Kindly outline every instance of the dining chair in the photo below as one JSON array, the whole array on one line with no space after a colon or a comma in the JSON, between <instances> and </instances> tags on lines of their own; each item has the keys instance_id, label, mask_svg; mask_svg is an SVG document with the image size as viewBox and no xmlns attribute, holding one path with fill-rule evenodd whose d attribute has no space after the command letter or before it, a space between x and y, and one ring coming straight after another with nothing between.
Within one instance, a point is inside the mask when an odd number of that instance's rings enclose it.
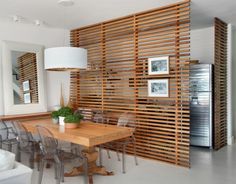
<instances>
[{"instance_id":1,"label":"dining chair","mask_svg":"<svg viewBox=\"0 0 236 184\"><path fill-rule=\"evenodd\" d=\"M136 140L134 135L133 133L130 137L111 142L104 145L104 147L108 148L107 150L108 156L109 159L110 157L109 151L108 149L115 149L116 151L117 157L119 162L121 160L119 154L119 150L123 151L122 152L122 172L125 173L126 173L126 168L125 163L126 157L125 159L126 151L126 147L131 144L133 146L133 150L134 154L135 165L138 165L138 163L136 151ZM128 127L133 129L132 133L133 132L134 133L136 129L136 122L134 116L130 113L124 112L126 113L121 114L118 120L117 125L117 126L122 127Z\"/></svg>"},{"instance_id":2,"label":"dining chair","mask_svg":"<svg viewBox=\"0 0 236 184\"><path fill-rule=\"evenodd\" d=\"M75 114L79 114L83 115L83 120L91 120L91 118L93 114L93 113L92 109L88 108L79 108L73 113Z\"/></svg>"},{"instance_id":3,"label":"dining chair","mask_svg":"<svg viewBox=\"0 0 236 184\"><path fill-rule=\"evenodd\" d=\"M32 134L28 131L27 130L21 123L17 121L12 121L13 125L17 134L17 149L16 160L20 162L21 162L21 152L23 152L29 154L30 154L29 160L29 164L32 169L34 168L35 156L36 152L38 160L35 161L38 161L39 159L39 141L35 139L34 138ZM39 167L39 162L38 165Z\"/></svg>"},{"instance_id":4,"label":"dining chair","mask_svg":"<svg viewBox=\"0 0 236 184\"><path fill-rule=\"evenodd\" d=\"M42 126L37 125L39 126L36 126L40 139L40 147L42 158L41 156L40 169L38 184L42 184L43 171L45 163L49 161L54 163L55 173L56 184L60 184L60 182L64 182L64 165L66 161L71 161L77 159L79 159L81 164L83 164L84 168L85 175L84 176L84 182L87 184L88 180L88 165L87 167L88 162L87 159L82 153L82 151L79 155L77 150L76 154L72 152L66 152L58 148L58 140L54 138L52 132L48 129Z\"/></svg>"},{"instance_id":5,"label":"dining chair","mask_svg":"<svg viewBox=\"0 0 236 184\"><path fill-rule=\"evenodd\" d=\"M101 111L93 111L92 116L92 121L96 123L103 123L101 124L107 123L106 119L107 120L105 117L105 113Z\"/></svg>"},{"instance_id":6,"label":"dining chair","mask_svg":"<svg viewBox=\"0 0 236 184\"><path fill-rule=\"evenodd\" d=\"M93 111L92 114L92 118L91 120L96 123L105 124L109 124L109 117L108 119L105 115L105 112L104 111L96 110L97 111ZM99 160L99 166L102 166L102 149L105 149L103 144L102 144L98 146ZM110 154L108 150L107 151L108 156L110 159Z\"/></svg>"},{"instance_id":7,"label":"dining chair","mask_svg":"<svg viewBox=\"0 0 236 184\"><path fill-rule=\"evenodd\" d=\"M0 124L0 147L1 149L3 145L6 145L8 150L8 151L12 152L12 147L17 144L16 133L13 128L12 126L13 126L11 121L1 121Z\"/></svg>"}]
</instances>

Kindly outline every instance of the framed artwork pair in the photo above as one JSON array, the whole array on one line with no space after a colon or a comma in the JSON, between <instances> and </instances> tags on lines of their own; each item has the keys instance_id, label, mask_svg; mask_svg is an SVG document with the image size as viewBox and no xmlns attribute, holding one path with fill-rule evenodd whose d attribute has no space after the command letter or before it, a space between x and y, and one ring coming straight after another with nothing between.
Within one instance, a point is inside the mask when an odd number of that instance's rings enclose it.
<instances>
[{"instance_id":1,"label":"framed artwork pair","mask_svg":"<svg viewBox=\"0 0 236 184\"><path fill-rule=\"evenodd\" d=\"M23 95L24 99L24 103L26 104L31 103L31 99L30 86L30 82L31 81L27 80L25 81L24 81L22 85L24 94Z\"/></svg>"},{"instance_id":2,"label":"framed artwork pair","mask_svg":"<svg viewBox=\"0 0 236 184\"><path fill-rule=\"evenodd\" d=\"M169 97L169 79L155 79L151 80L148 80L148 96L151 97ZM164 75L169 74L169 56L164 56L166 57L149 58L148 61L148 74L151 75Z\"/></svg>"}]
</instances>

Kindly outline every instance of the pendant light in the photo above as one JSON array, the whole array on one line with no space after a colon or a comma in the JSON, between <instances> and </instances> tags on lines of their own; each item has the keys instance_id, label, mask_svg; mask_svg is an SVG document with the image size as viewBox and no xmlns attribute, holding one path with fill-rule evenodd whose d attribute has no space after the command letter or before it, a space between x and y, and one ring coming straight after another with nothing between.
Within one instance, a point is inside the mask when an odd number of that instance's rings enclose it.
<instances>
[{"instance_id":1,"label":"pendant light","mask_svg":"<svg viewBox=\"0 0 236 184\"><path fill-rule=\"evenodd\" d=\"M86 69L87 67L87 50L82 48L76 47L52 47L54 48L49 48L45 49L44 56L45 69L51 71L71 71L81 69ZM71 0L61 0L57 2L63 6L71 6L75 3Z\"/></svg>"}]
</instances>

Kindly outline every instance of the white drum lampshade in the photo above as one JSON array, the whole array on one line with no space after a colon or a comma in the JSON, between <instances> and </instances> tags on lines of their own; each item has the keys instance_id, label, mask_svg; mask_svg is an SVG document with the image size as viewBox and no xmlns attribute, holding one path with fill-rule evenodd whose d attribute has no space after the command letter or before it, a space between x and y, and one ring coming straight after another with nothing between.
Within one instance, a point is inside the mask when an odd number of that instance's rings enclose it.
<instances>
[{"instance_id":1,"label":"white drum lampshade","mask_svg":"<svg viewBox=\"0 0 236 184\"><path fill-rule=\"evenodd\" d=\"M44 56L44 62L45 68L46 70L55 71L64 71L71 70L86 69L87 67L87 50L82 48L74 47L53 47L55 48L51 48L45 49Z\"/></svg>"}]
</instances>

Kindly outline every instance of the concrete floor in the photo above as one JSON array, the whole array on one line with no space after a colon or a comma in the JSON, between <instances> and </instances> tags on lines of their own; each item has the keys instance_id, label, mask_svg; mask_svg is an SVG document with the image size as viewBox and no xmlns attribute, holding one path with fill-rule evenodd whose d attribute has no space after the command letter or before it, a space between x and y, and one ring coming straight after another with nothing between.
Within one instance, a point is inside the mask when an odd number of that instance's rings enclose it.
<instances>
[{"instance_id":1,"label":"concrete floor","mask_svg":"<svg viewBox=\"0 0 236 184\"><path fill-rule=\"evenodd\" d=\"M183 168L160 162L156 161L148 160L139 158L139 165L135 166L133 157L127 155L127 173L122 175L121 168L121 162L118 162L115 153L111 153L112 158L108 159L105 151L103 152L104 164L108 171L114 171L115 175L113 176L104 176L94 175L94 184L236 184L236 143L232 146L228 146L216 152L211 150L200 148L191 148L191 169ZM53 169L45 169L43 180L43 184L50 184L55 183L54 177L54 173ZM78 177L65 178L65 184L75 184L79 183L83 184L82 176L76 176ZM32 180L32 184L37 184L38 175L38 171L34 169ZM66 165L66 170L71 169L73 164ZM25 157L23 162L28 164Z\"/></svg>"}]
</instances>

